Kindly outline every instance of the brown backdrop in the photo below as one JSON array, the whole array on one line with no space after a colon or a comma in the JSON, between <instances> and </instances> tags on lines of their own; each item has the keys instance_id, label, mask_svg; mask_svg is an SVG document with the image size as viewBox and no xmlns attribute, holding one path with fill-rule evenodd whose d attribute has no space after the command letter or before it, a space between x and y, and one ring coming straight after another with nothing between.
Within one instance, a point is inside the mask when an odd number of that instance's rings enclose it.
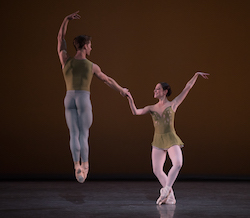
<instances>
[{"instance_id":1,"label":"brown backdrop","mask_svg":"<svg viewBox=\"0 0 250 218\"><path fill-rule=\"evenodd\" d=\"M1 2L1 87L2 91L1 118L1 175L56 175L73 174L73 167L68 142L69 138L64 116L63 100L65 93L65 87L56 50L57 42L57 33L64 17L80 9L81 20L69 22L67 36L68 52L74 56L72 42L75 35L86 34L93 36L92 44L93 50L89 59L99 65L105 73L112 77L120 84L129 88L139 108L157 102L153 97L153 90L156 83L166 81L172 86L173 92L170 101L182 91L186 83L197 70L211 73L209 80L199 79L176 113L176 131L185 144L184 152L184 164L181 175L227 175L250 176L249 151L249 104L248 100L249 74L249 42L250 2L246 0L237 1L199 0L184 1L150 0L137 0L47 1L15 1ZM132 116L127 100L94 77L91 89L91 97L93 106L94 120L90 134L90 174L95 175L100 174L105 175L114 174L135 175L151 174L150 156L153 127L150 115Z\"/></svg>"}]
</instances>

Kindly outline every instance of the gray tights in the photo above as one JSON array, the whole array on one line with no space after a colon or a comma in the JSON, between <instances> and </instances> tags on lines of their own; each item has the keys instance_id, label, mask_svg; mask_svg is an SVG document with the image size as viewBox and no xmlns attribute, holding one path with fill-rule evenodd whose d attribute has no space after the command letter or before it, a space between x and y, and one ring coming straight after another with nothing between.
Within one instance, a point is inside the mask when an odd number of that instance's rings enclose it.
<instances>
[{"instance_id":1,"label":"gray tights","mask_svg":"<svg viewBox=\"0 0 250 218\"><path fill-rule=\"evenodd\" d=\"M89 129L91 125L93 120L92 107L90 99L90 92L82 90L69 90L66 94L64 101L65 111L66 122L69 130L70 138L70 146L72 157L74 162L79 162L81 157L82 162L88 162L89 150L88 140L89 134Z\"/></svg>"}]
</instances>

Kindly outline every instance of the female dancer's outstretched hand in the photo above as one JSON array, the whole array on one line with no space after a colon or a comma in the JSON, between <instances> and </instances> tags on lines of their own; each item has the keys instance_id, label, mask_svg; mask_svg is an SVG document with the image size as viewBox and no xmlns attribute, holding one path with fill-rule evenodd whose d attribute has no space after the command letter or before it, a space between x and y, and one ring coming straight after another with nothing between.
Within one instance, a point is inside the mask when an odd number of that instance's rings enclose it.
<instances>
[{"instance_id":1,"label":"female dancer's outstretched hand","mask_svg":"<svg viewBox=\"0 0 250 218\"><path fill-rule=\"evenodd\" d=\"M211 74L200 72L195 73L198 75L201 75L203 78L208 79L208 75L209 75Z\"/></svg>"},{"instance_id":2,"label":"female dancer's outstretched hand","mask_svg":"<svg viewBox=\"0 0 250 218\"><path fill-rule=\"evenodd\" d=\"M124 97L128 95L126 94L130 91L126 88L122 88L122 91L119 93Z\"/></svg>"},{"instance_id":3,"label":"female dancer's outstretched hand","mask_svg":"<svg viewBox=\"0 0 250 218\"><path fill-rule=\"evenodd\" d=\"M126 96L128 100L132 100L133 98L130 92L128 91Z\"/></svg>"},{"instance_id":4,"label":"female dancer's outstretched hand","mask_svg":"<svg viewBox=\"0 0 250 218\"><path fill-rule=\"evenodd\" d=\"M80 12L78 11L76 12L75 12L67 16L67 19L70 20L76 19L80 19L81 17L78 13Z\"/></svg>"}]
</instances>

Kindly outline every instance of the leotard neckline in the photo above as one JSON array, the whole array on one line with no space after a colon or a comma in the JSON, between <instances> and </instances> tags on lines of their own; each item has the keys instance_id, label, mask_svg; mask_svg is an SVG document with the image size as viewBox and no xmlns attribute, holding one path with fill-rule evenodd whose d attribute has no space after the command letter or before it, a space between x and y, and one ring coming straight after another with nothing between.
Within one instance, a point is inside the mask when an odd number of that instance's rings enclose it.
<instances>
[{"instance_id":1,"label":"leotard neckline","mask_svg":"<svg viewBox=\"0 0 250 218\"><path fill-rule=\"evenodd\" d=\"M164 115L165 110L169 108L170 107L172 110L173 111L172 107L170 106L166 107L163 111L161 115L156 111L150 111L156 113L162 118L163 113Z\"/></svg>"}]
</instances>

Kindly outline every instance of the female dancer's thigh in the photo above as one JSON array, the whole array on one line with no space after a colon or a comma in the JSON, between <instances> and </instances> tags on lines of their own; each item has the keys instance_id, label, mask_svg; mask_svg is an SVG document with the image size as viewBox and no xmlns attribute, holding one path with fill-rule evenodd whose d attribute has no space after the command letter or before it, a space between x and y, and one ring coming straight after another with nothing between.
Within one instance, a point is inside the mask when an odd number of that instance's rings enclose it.
<instances>
[{"instance_id":1,"label":"female dancer's thigh","mask_svg":"<svg viewBox=\"0 0 250 218\"><path fill-rule=\"evenodd\" d=\"M171 160L172 164L172 165L176 166L180 168L182 166L183 162L183 157L181 149L179 145L175 145L171 147L168 150L168 154Z\"/></svg>"},{"instance_id":2,"label":"female dancer's thigh","mask_svg":"<svg viewBox=\"0 0 250 218\"><path fill-rule=\"evenodd\" d=\"M152 163L153 171L156 172L157 170L161 170L162 172L164 164L166 160L166 151L161 149L158 149L153 146L152 147Z\"/></svg>"}]
</instances>

